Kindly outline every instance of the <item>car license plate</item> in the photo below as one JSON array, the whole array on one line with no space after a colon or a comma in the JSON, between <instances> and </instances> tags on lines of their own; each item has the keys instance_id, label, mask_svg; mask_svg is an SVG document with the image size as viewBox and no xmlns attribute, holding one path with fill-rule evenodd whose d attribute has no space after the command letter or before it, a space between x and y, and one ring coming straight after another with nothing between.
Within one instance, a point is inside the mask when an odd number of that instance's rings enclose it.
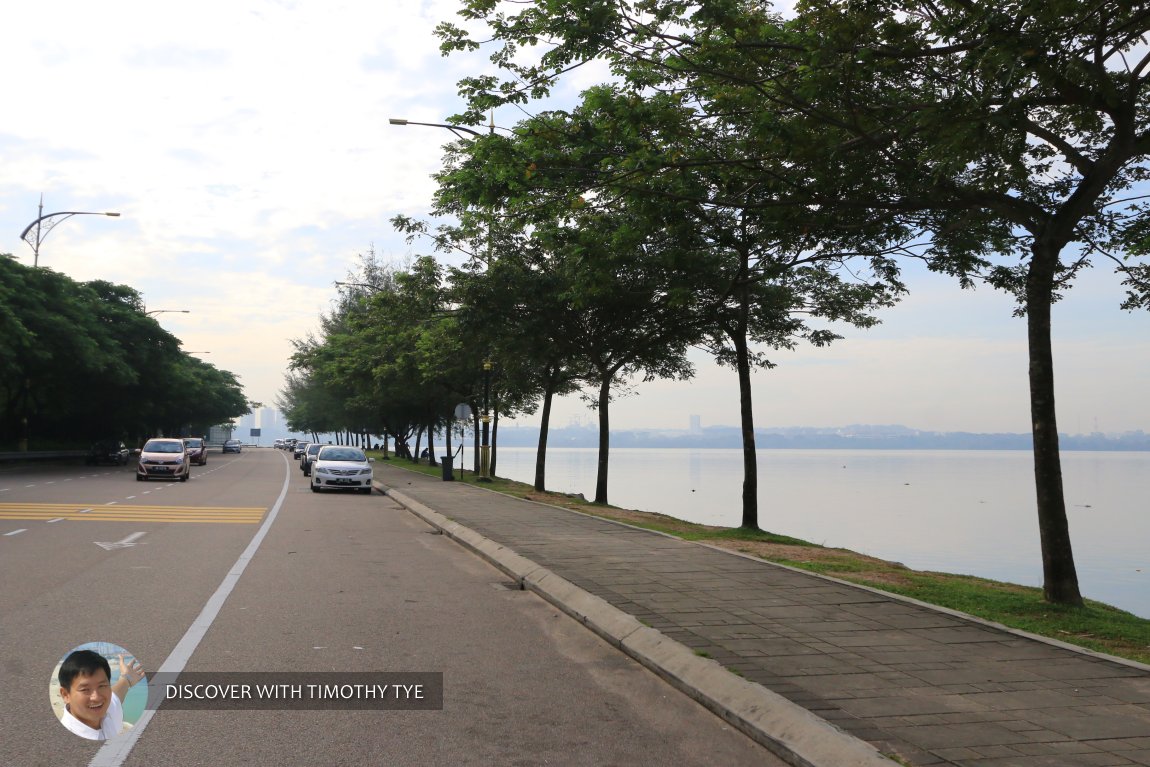
<instances>
[{"instance_id":1,"label":"car license plate","mask_svg":"<svg viewBox=\"0 0 1150 767\"><path fill-rule=\"evenodd\" d=\"M334 484L342 485L346 485L357 484L356 480L348 478L337 478L333 480Z\"/></svg>"}]
</instances>

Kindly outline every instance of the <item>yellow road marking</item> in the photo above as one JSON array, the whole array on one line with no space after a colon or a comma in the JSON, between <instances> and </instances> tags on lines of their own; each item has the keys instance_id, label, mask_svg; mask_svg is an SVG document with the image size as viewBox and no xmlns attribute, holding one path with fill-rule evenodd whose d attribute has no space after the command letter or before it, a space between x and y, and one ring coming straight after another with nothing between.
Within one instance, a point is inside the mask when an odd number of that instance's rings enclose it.
<instances>
[{"instance_id":1,"label":"yellow road marking","mask_svg":"<svg viewBox=\"0 0 1150 767\"><path fill-rule=\"evenodd\" d=\"M141 505L101 505L77 503L66 504L56 503L0 503L0 519L19 520L47 520L59 518L66 520L91 521L111 521L201 523L256 524L261 521L266 509L259 507L177 506Z\"/></svg>"}]
</instances>

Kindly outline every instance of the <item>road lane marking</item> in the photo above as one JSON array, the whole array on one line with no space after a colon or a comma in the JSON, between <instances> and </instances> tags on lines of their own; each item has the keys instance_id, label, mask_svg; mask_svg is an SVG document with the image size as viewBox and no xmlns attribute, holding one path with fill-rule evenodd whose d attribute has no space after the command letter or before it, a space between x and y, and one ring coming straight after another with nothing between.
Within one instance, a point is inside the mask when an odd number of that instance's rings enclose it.
<instances>
[{"instance_id":1,"label":"road lane marking","mask_svg":"<svg viewBox=\"0 0 1150 767\"><path fill-rule=\"evenodd\" d=\"M291 479L291 466L284 457L285 475L280 494L252 539L200 613L193 621L177 645L156 672L177 675L182 672L204 636L209 630L249 563L254 557L276 518L288 493ZM147 707L131 730L117 738L105 742L89 763L89 767L121 767L130 754L136 742L142 735L155 712Z\"/></svg>"},{"instance_id":2,"label":"road lane marking","mask_svg":"<svg viewBox=\"0 0 1150 767\"><path fill-rule=\"evenodd\" d=\"M92 507L79 504L42 503L38 504L0 503L0 519L45 521L57 518L68 520L99 521L258 524L267 510L261 507L170 506L153 505L109 505Z\"/></svg>"},{"instance_id":3,"label":"road lane marking","mask_svg":"<svg viewBox=\"0 0 1150 767\"><path fill-rule=\"evenodd\" d=\"M59 517L57 518L47 520L47 523L50 524L62 521L65 521L64 518Z\"/></svg>"},{"instance_id":4,"label":"road lane marking","mask_svg":"<svg viewBox=\"0 0 1150 767\"><path fill-rule=\"evenodd\" d=\"M6 537L17 535L21 533L26 532L27 529L18 529L4 534L5 538Z\"/></svg>"},{"instance_id":5,"label":"road lane marking","mask_svg":"<svg viewBox=\"0 0 1150 767\"><path fill-rule=\"evenodd\" d=\"M146 534L146 532L137 532L127 536L118 542L94 542L95 544L108 551L120 548L128 548L136 545L137 540Z\"/></svg>"}]
</instances>

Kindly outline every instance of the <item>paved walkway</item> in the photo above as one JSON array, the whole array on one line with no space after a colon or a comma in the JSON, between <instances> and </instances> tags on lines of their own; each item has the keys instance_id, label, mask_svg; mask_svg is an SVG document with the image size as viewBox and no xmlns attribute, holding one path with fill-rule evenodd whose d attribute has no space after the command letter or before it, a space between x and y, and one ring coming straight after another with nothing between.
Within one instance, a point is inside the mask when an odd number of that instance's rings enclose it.
<instances>
[{"instance_id":1,"label":"paved walkway","mask_svg":"<svg viewBox=\"0 0 1150 767\"><path fill-rule=\"evenodd\" d=\"M985 767L1102 767L1150 764L1150 669L1060 647L863 589L667 536L398 469L380 462L375 476L404 505L428 507L571 582L691 649L699 659L708 657L887 754L919 767L949 764ZM841 767L828 761L815 767Z\"/></svg>"}]
</instances>

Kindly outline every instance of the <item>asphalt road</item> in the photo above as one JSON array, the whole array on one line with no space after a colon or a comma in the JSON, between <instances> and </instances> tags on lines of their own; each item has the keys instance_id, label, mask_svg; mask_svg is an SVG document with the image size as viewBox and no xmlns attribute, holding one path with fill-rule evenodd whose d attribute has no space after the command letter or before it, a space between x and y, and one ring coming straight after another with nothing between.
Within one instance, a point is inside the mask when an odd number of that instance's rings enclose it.
<instances>
[{"instance_id":1,"label":"asphalt road","mask_svg":"<svg viewBox=\"0 0 1150 767\"><path fill-rule=\"evenodd\" d=\"M0 675L7 714L0 719L0 765L84 765L496 765L776 765L782 762L528 591L508 590L504 576L380 495L312 494L291 456L271 449L251 449L238 456L214 452L189 482L134 482L134 467L33 466L0 468ZM232 672L360 672L366 681L383 672L442 672L443 710L412 711L229 710L226 704L192 712L162 707L136 731L101 747L70 734L57 722L50 706L49 685L56 663L74 647L89 641L109 641L131 651L150 673L160 669L200 672L227 682Z\"/></svg>"}]
</instances>

